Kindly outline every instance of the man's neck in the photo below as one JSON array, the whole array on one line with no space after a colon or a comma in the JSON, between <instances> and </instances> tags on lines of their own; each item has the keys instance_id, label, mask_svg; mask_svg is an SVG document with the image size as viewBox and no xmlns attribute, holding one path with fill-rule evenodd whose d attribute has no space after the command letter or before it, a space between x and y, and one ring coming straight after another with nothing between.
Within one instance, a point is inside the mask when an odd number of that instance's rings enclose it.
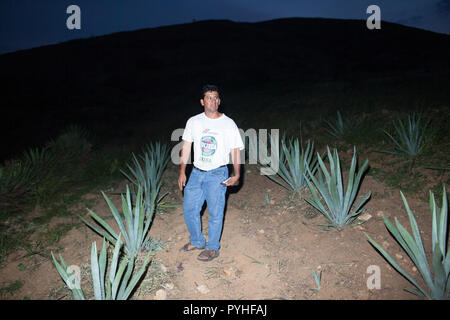
<instances>
[{"instance_id":1,"label":"man's neck","mask_svg":"<svg viewBox=\"0 0 450 320\"><path fill-rule=\"evenodd\" d=\"M219 118L224 114L217 111L213 112L209 112L205 111L206 118L207 117L211 119L215 119Z\"/></svg>"}]
</instances>

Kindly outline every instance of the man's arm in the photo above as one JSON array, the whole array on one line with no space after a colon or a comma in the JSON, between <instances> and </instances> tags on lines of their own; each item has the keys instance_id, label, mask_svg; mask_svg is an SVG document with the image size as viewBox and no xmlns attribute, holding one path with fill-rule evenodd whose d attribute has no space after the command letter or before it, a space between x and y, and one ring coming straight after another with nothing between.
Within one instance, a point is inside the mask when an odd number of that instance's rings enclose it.
<instances>
[{"instance_id":1,"label":"man's arm","mask_svg":"<svg viewBox=\"0 0 450 320\"><path fill-rule=\"evenodd\" d=\"M178 180L178 185L181 192L183 188L186 184L186 176L185 172L187 164L190 154L191 150L192 142L184 141L181 151L180 160L181 160L180 165L180 170Z\"/></svg>"},{"instance_id":2,"label":"man's arm","mask_svg":"<svg viewBox=\"0 0 450 320\"><path fill-rule=\"evenodd\" d=\"M239 148L233 148L231 152L232 159L234 172L233 176L230 178L226 184L228 186L230 186L237 185L239 181L240 177L240 152Z\"/></svg>"}]
</instances>

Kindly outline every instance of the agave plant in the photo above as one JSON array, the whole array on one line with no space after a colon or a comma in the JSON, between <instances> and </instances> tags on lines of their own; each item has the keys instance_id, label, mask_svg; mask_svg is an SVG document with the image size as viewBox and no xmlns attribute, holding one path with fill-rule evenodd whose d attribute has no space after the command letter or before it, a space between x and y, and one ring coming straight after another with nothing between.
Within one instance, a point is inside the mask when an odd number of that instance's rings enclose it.
<instances>
[{"instance_id":1,"label":"agave plant","mask_svg":"<svg viewBox=\"0 0 450 320\"><path fill-rule=\"evenodd\" d=\"M105 239L103 240L103 244L99 257L97 251L96 242L92 242L91 257L91 268L95 300L126 300L129 296L144 273L149 262L151 252L148 253L139 271L131 278L134 267L134 258L129 259L125 257L119 262L120 251L122 244L120 237L116 241L108 278L106 277L107 261L107 257ZM67 267L67 265L60 254L60 264L55 258L52 251L52 257L55 265L60 275L72 292L75 300L86 300L80 283L76 283L77 280L73 271Z\"/></svg>"},{"instance_id":2,"label":"agave plant","mask_svg":"<svg viewBox=\"0 0 450 320\"><path fill-rule=\"evenodd\" d=\"M105 199L124 238L125 250L126 254L130 257L135 257L142 248L149 229L152 218L152 215L146 215L142 195L142 187L139 185L134 209L133 207L130 190L127 185L126 196L121 195L122 201L123 216L117 209L108 197L102 192L103 196ZM80 217L88 226L114 244L119 239L120 235L115 232L113 228L100 217L89 209L88 210L91 216L102 228L100 228L92 224L82 217Z\"/></svg>"},{"instance_id":3,"label":"agave plant","mask_svg":"<svg viewBox=\"0 0 450 320\"><path fill-rule=\"evenodd\" d=\"M354 146L354 154L352 160L346 189L344 194L344 190L339 157L335 148L332 155L329 148L327 147L328 158L330 166L330 173L327 169L319 154L317 156L319 164L318 179L315 178L312 172L308 170L311 182L307 179L307 183L315 200L304 199L325 216L333 227L342 228L352 222L361 214L366 210L361 208L371 196L371 191L364 195L352 210L353 203L354 203L360 186L363 174L368 169L368 160L366 160L356 173L356 149ZM322 203L316 191L316 187L325 203Z\"/></svg>"},{"instance_id":4,"label":"agave plant","mask_svg":"<svg viewBox=\"0 0 450 320\"><path fill-rule=\"evenodd\" d=\"M167 165L169 158L169 149L167 145L157 142L154 144L150 143L147 146L139 157L144 163L144 168L141 164L137 157L132 153L133 161L133 166L127 165L127 166L131 173L131 176L122 170L120 171L136 186L134 187L142 186L144 194L145 211L152 216L156 205L164 196L157 200L158 195L162 184L162 175Z\"/></svg>"},{"instance_id":5,"label":"agave plant","mask_svg":"<svg viewBox=\"0 0 450 320\"><path fill-rule=\"evenodd\" d=\"M396 150L394 151L384 151L392 154L405 154L409 156L414 157L418 155L423 151L424 143L424 137L428 126L430 122L430 119L423 121L421 115L416 113L412 113L408 118L406 126L401 120L393 121L393 125L396 133L396 138L384 129L384 133L391 139L395 146Z\"/></svg>"},{"instance_id":6,"label":"agave plant","mask_svg":"<svg viewBox=\"0 0 450 320\"><path fill-rule=\"evenodd\" d=\"M337 111L337 118L335 122L336 123L331 123L330 121L326 120L325 121L329 128L325 128L328 133L332 136L339 139L344 137L348 132L352 126L352 124L348 120L344 120L340 112L341 111Z\"/></svg>"},{"instance_id":7,"label":"agave plant","mask_svg":"<svg viewBox=\"0 0 450 320\"><path fill-rule=\"evenodd\" d=\"M383 221L390 232L405 251L418 269L429 291L424 290L384 249L373 240L370 236L366 235L370 242L388 261L394 268L416 287L419 291L412 289L404 289L407 291L419 296L429 299L437 299L442 300L447 298L450 288L450 253L447 247L447 237L448 205L445 187L443 187L442 207L440 213L436 205L434 195L430 190L430 207L432 218L432 272L429 266L417 223L404 195L400 191L409 219L413 236L400 224L396 217L394 226L383 214Z\"/></svg>"},{"instance_id":8,"label":"agave plant","mask_svg":"<svg viewBox=\"0 0 450 320\"><path fill-rule=\"evenodd\" d=\"M280 142L282 146L279 158L279 168L277 175L286 183L283 183L271 175L267 175L268 178L287 189L294 192L298 192L307 186L308 175L308 170L314 174L317 169L317 160L313 158L314 152L314 143L308 140L305 150L297 138L287 140L284 135Z\"/></svg>"}]
</instances>

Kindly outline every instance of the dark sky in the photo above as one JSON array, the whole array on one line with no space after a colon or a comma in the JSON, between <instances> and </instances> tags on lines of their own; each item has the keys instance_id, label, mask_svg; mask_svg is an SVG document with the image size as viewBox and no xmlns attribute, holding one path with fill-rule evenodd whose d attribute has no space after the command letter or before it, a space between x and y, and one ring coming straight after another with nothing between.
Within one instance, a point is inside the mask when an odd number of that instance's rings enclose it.
<instances>
[{"instance_id":1,"label":"dark sky","mask_svg":"<svg viewBox=\"0 0 450 320\"><path fill-rule=\"evenodd\" d=\"M382 20L442 33L450 34L450 0L342 0L178 0L9 0L0 0L0 54L50 44L54 44L77 38L84 38L117 32L168 25L193 22L193 20L220 19L227 19L238 22L254 22L286 17L313 17L367 20L366 8L374 3L380 7ZM67 7L74 4L81 8L81 30L67 30L66 21L69 16L66 12Z\"/></svg>"}]
</instances>

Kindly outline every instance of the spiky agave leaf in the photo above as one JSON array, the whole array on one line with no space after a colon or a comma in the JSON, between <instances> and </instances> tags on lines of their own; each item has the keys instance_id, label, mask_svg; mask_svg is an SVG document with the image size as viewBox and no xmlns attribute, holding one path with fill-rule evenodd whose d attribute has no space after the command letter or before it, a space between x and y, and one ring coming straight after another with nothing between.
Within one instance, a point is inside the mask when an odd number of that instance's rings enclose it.
<instances>
[{"instance_id":1,"label":"spiky agave leaf","mask_svg":"<svg viewBox=\"0 0 450 320\"><path fill-rule=\"evenodd\" d=\"M139 184L135 205L134 208L131 197L131 193L127 185L127 189L126 196L121 195L122 201L122 215L108 197L103 192L103 195L117 224L124 239L125 249L126 254L130 256L136 256L142 248L144 241L149 229L152 217L151 215L146 215L142 197L142 189ZM120 236L115 231L106 221L88 209L91 216L102 228L99 228L92 224L81 216L80 217L89 227L107 239L110 243L115 243Z\"/></svg>"},{"instance_id":2,"label":"spiky agave leaf","mask_svg":"<svg viewBox=\"0 0 450 320\"><path fill-rule=\"evenodd\" d=\"M305 150L297 138L295 139L287 139L284 135L281 140L281 150L278 161L279 165L279 169L276 173L282 181L271 175L267 175L268 178L285 188L294 192L298 192L307 186L306 182L308 178L307 173L308 169L314 173L317 169L317 161L314 157L314 142L308 140Z\"/></svg>"},{"instance_id":3,"label":"spiky agave leaf","mask_svg":"<svg viewBox=\"0 0 450 320\"><path fill-rule=\"evenodd\" d=\"M74 274L73 273L68 273L69 269L67 265L61 255L59 255L61 263L62 264L59 263L51 251L51 255L56 268L61 277L71 291L75 300L85 300L84 294L80 287L78 288L71 283L70 280L73 279Z\"/></svg>"},{"instance_id":4,"label":"spiky agave leaf","mask_svg":"<svg viewBox=\"0 0 450 320\"><path fill-rule=\"evenodd\" d=\"M339 158L336 148L331 155L329 147L327 147L328 158L330 166L330 173L318 153L317 155L318 162L319 164L318 179L315 178L312 172L308 170L310 179L307 183L313 196L313 200L304 199L325 216L334 227L342 228L350 223L365 211L361 208L369 199L371 195L370 191L361 198L352 211L351 210L356 199L363 175L368 167L368 161L366 160L356 174L356 149L354 146L354 154L349 172L349 176L345 193L344 190ZM324 205L319 197L318 192L323 199Z\"/></svg>"},{"instance_id":5,"label":"spiky agave leaf","mask_svg":"<svg viewBox=\"0 0 450 320\"><path fill-rule=\"evenodd\" d=\"M383 214L383 221L390 232L402 247L416 266L430 292L428 292L418 285L416 281L403 269L399 265L384 249L373 240L370 236L366 235L369 240L388 261L392 266L415 286L420 291L407 289L407 291L429 299L445 299L448 295L449 289L450 257L450 253L446 248L446 239L448 209L447 196L444 186L441 212L439 215L435 202L434 195L430 190L430 207L432 218L432 272L428 263L417 223L405 197L401 191L401 194L409 219L413 236L395 219L396 225L392 224Z\"/></svg>"},{"instance_id":6,"label":"spiky agave leaf","mask_svg":"<svg viewBox=\"0 0 450 320\"><path fill-rule=\"evenodd\" d=\"M385 130L383 131L390 139L393 142L396 149L395 151L383 151L392 154L405 154L409 156L414 157L420 154L424 147L424 136L427 130L427 128L431 120L429 119L424 123L422 123L422 118L421 114L411 113L413 114L408 115L407 124L406 126L400 119L393 121L393 126L396 133L395 137Z\"/></svg>"}]
</instances>

